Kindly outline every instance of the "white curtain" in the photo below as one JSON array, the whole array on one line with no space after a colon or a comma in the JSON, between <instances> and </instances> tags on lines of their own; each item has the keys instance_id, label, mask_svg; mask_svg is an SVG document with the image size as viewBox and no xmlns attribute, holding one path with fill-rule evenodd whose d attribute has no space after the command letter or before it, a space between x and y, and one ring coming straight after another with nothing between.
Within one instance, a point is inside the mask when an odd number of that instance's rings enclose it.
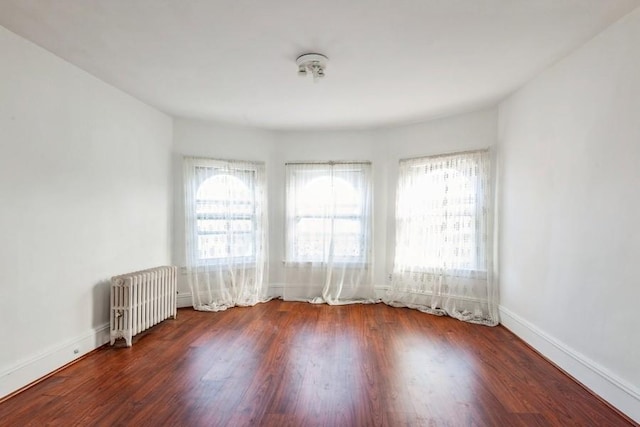
<instances>
[{"instance_id":1,"label":"white curtain","mask_svg":"<svg viewBox=\"0 0 640 427\"><path fill-rule=\"evenodd\" d=\"M283 299L318 303L341 304L360 302L374 302L374 291L372 277L372 180L370 163L292 163L286 165L286 251Z\"/></svg>"},{"instance_id":2,"label":"white curtain","mask_svg":"<svg viewBox=\"0 0 640 427\"><path fill-rule=\"evenodd\" d=\"M185 157L184 162L186 247L186 263L188 280L191 288L194 309L206 311L219 311L235 306L247 306L267 301L268 278L267 211L265 164L248 162L219 160Z\"/></svg>"},{"instance_id":3,"label":"white curtain","mask_svg":"<svg viewBox=\"0 0 640 427\"><path fill-rule=\"evenodd\" d=\"M494 276L496 269L494 264L493 197L492 163L490 152L485 150L406 160L400 161L396 205L396 230L395 257L391 288L384 300L390 305L414 308L433 314L453 316L461 320L493 326L498 323L498 291Z\"/></svg>"}]
</instances>

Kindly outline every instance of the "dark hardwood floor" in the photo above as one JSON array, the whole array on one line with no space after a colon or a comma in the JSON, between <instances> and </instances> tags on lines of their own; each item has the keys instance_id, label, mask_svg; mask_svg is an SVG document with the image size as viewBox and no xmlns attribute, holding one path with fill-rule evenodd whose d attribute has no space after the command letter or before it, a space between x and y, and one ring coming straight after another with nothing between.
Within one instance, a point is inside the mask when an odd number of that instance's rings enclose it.
<instances>
[{"instance_id":1,"label":"dark hardwood floor","mask_svg":"<svg viewBox=\"0 0 640 427\"><path fill-rule=\"evenodd\" d=\"M249 308L234 308L220 313L205 313L181 308L177 320L166 321L134 339L133 347L103 348L36 385L0 404L0 426L48 425L120 425L233 426L256 425L283 426L522 426L626 426L631 424L537 354L501 326L495 328L473 325L408 309L392 308L382 304L339 306L274 301Z\"/></svg>"}]
</instances>

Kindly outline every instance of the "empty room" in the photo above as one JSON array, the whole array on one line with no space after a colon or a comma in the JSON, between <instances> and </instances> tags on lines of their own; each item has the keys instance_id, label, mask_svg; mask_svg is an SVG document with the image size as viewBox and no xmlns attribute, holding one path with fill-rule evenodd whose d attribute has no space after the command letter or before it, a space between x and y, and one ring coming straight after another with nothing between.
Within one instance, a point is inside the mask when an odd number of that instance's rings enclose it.
<instances>
[{"instance_id":1,"label":"empty room","mask_svg":"<svg viewBox=\"0 0 640 427\"><path fill-rule=\"evenodd\" d=\"M94 0L0 0L0 425L351 426L631 426L640 424L640 286L637 269L640 249L640 0L352 0L348 1Z\"/></svg>"}]
</instances>

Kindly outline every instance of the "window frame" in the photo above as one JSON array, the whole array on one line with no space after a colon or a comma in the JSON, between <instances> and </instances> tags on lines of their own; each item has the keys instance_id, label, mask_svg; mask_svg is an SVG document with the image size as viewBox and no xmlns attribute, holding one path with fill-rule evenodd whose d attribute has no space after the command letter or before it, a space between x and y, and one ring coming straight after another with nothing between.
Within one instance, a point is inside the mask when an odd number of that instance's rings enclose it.
<instances>
[{"instance_id":1,"label":"window frame","mask_svg":"<svg viewBox=\"0 0 640 427\"><path fill-rule=\"evenodd\" d=\"M455 157L469 154L484 154L489 155L489 150L476 150L472 151L430 156L402 159L399 162L398 186L396 198L400 201L400 186L401 172L404 167L427 167L430 161L440 158L446 157L455 158ZM451 274L455 276L455 271L464 272L464 277L482 278L487 276L486 255L484 258L480 257L476 257L472 267L467 268L463 267L459 267L448 269L447 274ZM404 262L400 264L411 269L413 273L420 274L426 276L438 276L440 273L434 273L434 268L440 268L440 266L435 265L418 265L411 263ZM477 212L480 210L486 211L488 207L485 202L478 204L479 201L484 201L484 196L481 189L476 185L474 197L474 206L472 218L478 225L478 217ZM478 244L484 244L484 251L487 251L486 243L482 237L482 227L476 226L474 231L473 242L470 247L474 247ZM396 223L396 253L394 257L394 266L398 264L398 244L397 239L398 229L398 221L407 219L400 217L396 207L395 217ZM453 168L442 169L443 174L449 171L457 171ZM478 161L474 167L479 167ZM460 178L469 179L466 176Z\"/></svg>"},{"instance_id":2,"label":"window frame","mask_svg":"<svg viewBox=\"0 0 640 427\"><path fill-rule=\"evenodd\" d=\"M195 180L192 184L195 188L193 204L190 208L193 216L193 229L188 231L192 234L198 253L197 266L214 266L248 264L256 262L258 253L257 243L258 223L257 201L258 169L264 165L258 163L209 159L196 159L193 165ZM197 198L197 194L203 184L209 179L225 175L244 181L237 176L237 173L247 174L252 178L247 186L251 199L251 209L249 214L239 214L235 217L230 218L216 214L204 214L198 212L198 204L203 200ZM200 237L214 234L249 234L251 239L251 254L246 256L231 256L231 247L227 241L226 256L215 258L201 258ZM207 233L202 233L199 224L200 220L221 219L226 222L225 227L226 231ZM232 220L251 220L251 231L232 233L229 225ZM196 171L201 168L204 172L201 174Z\"/></svg>"},{"instance_id":3,"label":"window frame","mask_svg":"<svg viewBox=\"0 0 640 427\"><path fill-rule=\"evenodd\" d=\"M365 228L370 228L371 208L371 202L367 213L361 208L359 214L324 214L320 213L308 214L298 214L290 216L293 201L287 192L285 200L285 264L297 265L304 264L328 264L328 252L325 252L323 259L296 256L296 248L297 237L302 233L297 233L297 227L292 227L290 222L299 222L303 219L327 219L334 223L338 220L357 220L360 230L357 234L358 238L359 255L336 257L330 261L336 266L362 267L369 265L371 254L371 232L367 233ZM315 178L309 180L306 185L317 179L329 178L334 179L334 169L343 167L353 169L353 172L362 175L362 181L366 183L371 190L371 162L332 162L325 162L289 163L285 164L286 169L285 178L287 187L291 185L292 176L298 173L318 174ZM291 165L301 165L317 166L317 170L302 171L290 168ZM357 188L352 186L355 192L360 192L360 206L366 203L366 195L363 191L365 187ZM347 235L357 233L341 233ZM351 182L345 180L347 184Z\"/></svg>"}]
</instances>

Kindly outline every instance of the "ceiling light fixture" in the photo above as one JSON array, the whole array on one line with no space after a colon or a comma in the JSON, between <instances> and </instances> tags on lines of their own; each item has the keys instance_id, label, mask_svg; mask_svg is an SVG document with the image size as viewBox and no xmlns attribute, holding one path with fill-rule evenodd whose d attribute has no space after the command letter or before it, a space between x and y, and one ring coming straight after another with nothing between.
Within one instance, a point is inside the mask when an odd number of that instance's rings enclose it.
<instances>
[{"instance_id":1,"label":"ceiling light fixture","mask_svg":"<svg viewBox=\"0 0 640 427\"><path fill-rule=\"evenodd\" d=\"M313 77L314 83L325 76L325 70L328 59L325 55L314 53L308 53L300 56L296 59L296 63L298 66L298 76L305 77L309 71Z\"/></svg>"}]
</instances>

